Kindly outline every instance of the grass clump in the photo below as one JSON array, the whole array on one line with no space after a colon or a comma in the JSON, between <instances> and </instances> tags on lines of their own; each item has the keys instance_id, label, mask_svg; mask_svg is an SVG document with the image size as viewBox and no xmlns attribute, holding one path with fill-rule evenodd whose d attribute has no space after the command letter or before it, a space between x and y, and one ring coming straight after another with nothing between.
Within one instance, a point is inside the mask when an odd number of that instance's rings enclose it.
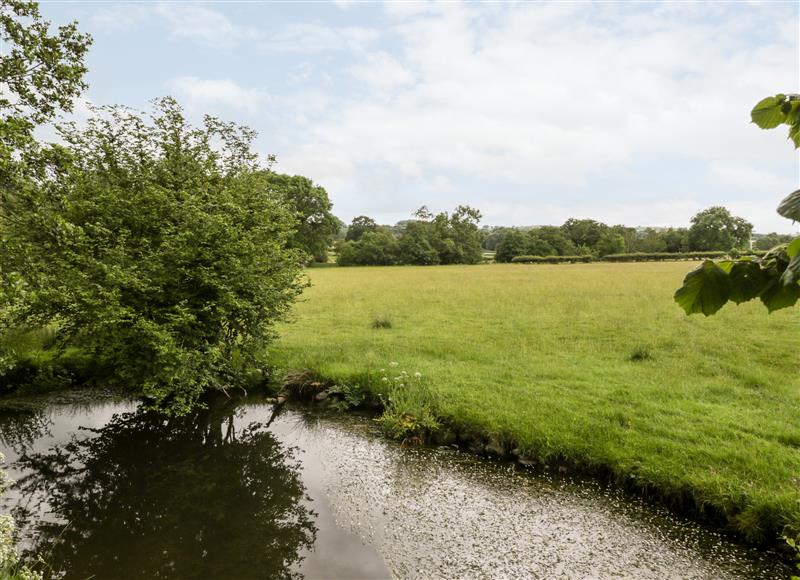
<instances>
[{"instance_id":1,"label":"grass clump","mask_svg":"<svg viewBox=\"0 0 800 580\"><path fill-rule=\"evenodd\" d=\"M374 329L387 329L392 328L392 322L391 318L385 315L375 315L371 323L371 327Z\"/></svg>"},{"instance_id":2,"label":"grass clump","mask_svg":"<svg viewBox=\"0 0 800 580\"><path fill-rule=\"evenodd\" d=\"M637 362L648 361L653 359L652 351L650 347L646 345L639 345L634 348L628 357L631 362Z\"/></svg>"},{"instance_id":3,"label":"grass clump","mask_svg":"<svg viewBox=\"0 0 800 580\"><path fill-rule=\"evenodd\" d=\"M800 533L797 438L800 385L796 354L800 309L786 309L767 316L757 303L728 308L710 318L684 315L671 298L690 266L680 262L638 262L520 267L512 265L382 268L371 267L310 270L313 285L295 311L295 322L280 329L281 337L270 350L271 362L281 368L309 368L336 384L361 384L374 396L390 397L379 371L391 359L423 374L426 404L414 402L414 395L396 389L381 423L388 432L413 437L424 429L405 424L404 414L413 417L416 424L432 426L437 418L449 426L481 434L503 433L525 453L543 460L561 458L628 482L666 502L712 510L731 529L752 540L776 541L782 533ZM390 332L376 332L364 324L364 312L390 312L405 322ZM645 345L658 356L644 364L630 364L634 345Z\"/></svg>"}]
</instances>

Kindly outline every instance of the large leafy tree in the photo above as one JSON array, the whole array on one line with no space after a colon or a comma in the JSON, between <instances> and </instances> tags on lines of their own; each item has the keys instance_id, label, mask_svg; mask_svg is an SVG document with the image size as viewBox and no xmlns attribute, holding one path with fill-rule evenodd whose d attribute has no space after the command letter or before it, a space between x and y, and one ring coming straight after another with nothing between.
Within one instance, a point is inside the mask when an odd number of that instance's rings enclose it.
<instances>
[{"instance_id":1,"label":"large leafy tree","mask_svg":"<svg viewBox=\"0 0 800 580\"><path fill-rule=\"evenodd\" d=\"M358 241L364 233L372 231L373 232L378 229L378 224L370 217L362 215L354 218L348 228L345 238L346 241Z\"/></svg>"},{"instance_id":2,"label":"large leafy tree","mask_svg":"<svg viewBox=\"0 0 800 580\"><path fill-rule=\"evenodd\" d=\"M145 394L172 411L188 411L204 390L243 384L245 372L265 366L259 355L273 334L273 324L285 314L302 286L299 277L302 255L286 248L295 231L295 218L282 197L270 193L251 145L255 132L207 116L201 128L189 125L175 100L161 99L149 118L121 107L101 108L82 130L69 123L60 130L68 146L50 148L34 160L42 169L36 180L3 201L0 218L5 225L0 246L0 280L5 288L17 285L18 302L9 306L2 324L14 327L56 326L60 345L77 345L95 361L98 380Z\"/></svg>"},{"instance_id":3,"label":"large leafy tree","mask_svg":"<svg viewBox=\"0 0 800 580\"><path fill-rule=\"evenodd\" d=\"M317 261L325 261L329 249L342 223L331 213L332 205L325 189L313 183L311 179L298 175L292 176L269 171L262 173L269 190L284 198L296 219L295 233L289 240L290 247L301 250Z\"/></svg>"},{"instance_id":4,"label":"large leafy tree","mask_svg":"<svg viewBox=\"0 0 800 580\"><path fill-rule=\"evenodd\" d=\"M737 260L705 261L696 269L687 275L682 286L675 292L675 301L688 313L701 313L707 316L715 313L729 301L737 303L758 299L771 311L792 306L800 299L800 237L796 237L790 241L772 248L763 258L750 258ZM752 122L763 129L770 129L785 125L789 127L789 139L793 141L795 148L800 148L800 95L779 95L768 97L757 103L751 112ZM795 222L800 221L800 189L782 199L777 209L780 215Z\"/></svg>"},{"instance_id":5,"label":"large leafy tree","mask_svg":"<svg viewBox=\"0 0 800 580\"><path fill-rule=\"evenodd\" d=\"M750 237L754 226L744 219L731 214L729 210L721 206L715 206L699 212L691 220L691 225L689 229L689 246L691 251L706 251L738 249L749 249Z\"/></svg>"}]
</instances>

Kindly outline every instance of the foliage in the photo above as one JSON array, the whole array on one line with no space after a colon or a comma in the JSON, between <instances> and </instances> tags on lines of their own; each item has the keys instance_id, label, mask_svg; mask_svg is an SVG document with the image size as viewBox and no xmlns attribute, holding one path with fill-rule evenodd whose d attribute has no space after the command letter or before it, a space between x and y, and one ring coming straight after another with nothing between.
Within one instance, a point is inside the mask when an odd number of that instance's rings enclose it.
<instances>
[{"instance_id":1,"label":"foliage","mask_svg":"<svg viewBox=\"0 0 800 580\"><path fill-rule=\"evenodd\" d=\"M292 176L266 171L262 175L266 182L268 191L274 196L285 200L287 206L296 217L296 230L289 240L288 246L303 251L316 261L323 262L327 260L327 251L340 228L340 221L331 213L332 205L325 189L313 183L311 179L299 175Z\"/></svg>"},{"instance_id":2,"label":"foliage","mask_svg":"<svg viewBox=\"0 0 800 580\"><path fill-rule=\"evenodd\" d=\"M79 95L86 86L82 79L86 71L84 59L92 40L89 35L78 32L76 22L60 26L54 35L50 31L50 23L42 19L37 3L21 0L4 0L0 5L0 41L4 45L0 58L0 76L3 80L4 90L0 95L0 110L3 116L0 120L0 136L9 137L7 131L12 128L28 127L45 122L53 118L59 110L72 111L73 98Z\"/></svg>"},{"instance_id":3,"label":"foliage","mask_svg":"<svg viewBox=\"0 0 800 580\"><path fill-rule=\"evenodd\" d=\"M748 248L753 226L742 218L734 216L725 207L715 206L697 213L692 219L688 234L689 247L693 251L729 250L733 248Z\"/></svg>"},{"instance_id":4,"label":"foliage","mask_svg":"<svg viewBox=\"0 0 800 580\"><path fill-rule=\"evenodd\" d=\"M791 242L794 236L787 234L780 234L773 232L761 236L754 240L754 248L763 251L767 251L779 245Z\"/></svg>"},{"instance_id":5,"label":"foliage","mask_svg":"<svg viewBox=\"0 0 800 580\"><path fill-rule=\"evenodd\" d=\"M586 263L594 261L592 255L589 254L585 255L559 256L530 256L524 255L520 256L516 256L510 261L514 263L546 263L550 264L563 263L577 263L579 262Z\"/></svg>"},{"instance_id":6,"label":"foliage","mask_svg":"<svg viewBox=\"0 0 800 580\"><path fill-rule=\"evenodd\" d=\"M376 231L378 227L377 223L371 218L362 215L354 218L347 230L345 238L346 241L359 241L364 233L370 231Z\"/></svg>"},{"instance_id":7,"label":"foliage","mask_svg":"<svg viewBox=\"0 0 800 580\"><path fill-rule=\"evenodd\" d=\"M498 245L495 256L495 261L501 263L510 262L516 257L527 253L528 245L525 233L517 229L512 229L506 233Z\"/></svg>"},{"instance_id":8,"label":"foliage","mask_svg":"<svg viewBox=\"0 0 800 580\"><path fill-rule=\"evenodd\" d=\"M751 121L763 129L773 129L783 124L789 126L788 138L793 141L795 148L800 148L800 95L794 94L779 94L772 97L767 97L758 102L751 112Z\"/></svg>"},{"instance_id":9,"label":"foliage","mask_svg":"<svg viewBox=\"0 0 800 580\"><path fill-rule=\"evenodd\" d=\"M405 264L422 265L434 265L440 263L440 256L438 251L433 247L431 237L431 229L429 225L423 222L417 221L411 221L406 224L399 242L399 251L400 261Z\"/></svg>"},{"instance_id":10,"label":"foliage","mask_svg":"<svg viewBox=\"0 0 800 580\"><path fill-rule=\"evenodd\" d=\"M428 265L437 264L472 264L481 262L483 257L478 226L480 212L468 206L459 206L450 214L443 212L434 215L423 206L415 214L416 219L404 222L394 229L378 227L373 220L364 216L357 217L351 226L353 233L347 237L353 240L340 245L337 262L341 265L379 265L402 264Z\"/></svg>"},{"instance_id":11,"label":"foliage","mask_svg":"<svg viewBox=\"0 0 800 580\"><path fill-rule=\"evenodd\" d=\"M406 371L395 370L399 363L391 362L389 370L381 369L382 374L379 395L384 411L376 420L388 437L399 440L405 443L420 444L426 442L432 433L440 429L440 423L436 417L434 397L422 379L422 373L416 372L412 376Z\"/></svg>"},{"instance_id":12,"label":"foliage","mask_svg":"<svg viewBox=\"0 0 800 580\"><path fill-rule=\"evenodd\" d=\"M399 244L392 234L382 230L364 232L358 241L345 242L339 249L337 263L342 266L367 265L392 265L398 263Z\"/></svg>"},{"instance_id":13,"label":"foliage","mask_svg":"<svg viewBox=\"0 0 800 580\"><path fill-rule=\"evenodd\" d=\"M682 287L675 292L674 299L688 314L701 313L707 316L717 313L729 300L737 304L758 298L767 308L769 312L792 306L800 299L800 236L790 241L774 247L761 258L723 261L717 264L707 261L686 276ZM752 121L764 130L774 128L783 123L790 125L789 135L797 148L800 128L800 95L778 95L761 100L751 112ZM800 189L782 199L777 209L780 215L794 221L800 221ZM727 222L723 229L731 235L738 231L750 233L749 225L742 220L738 224ZM713 213L713 220L726 222L727 218L718 208L710 208L707 215Z\"/></svg>"},{"instance_id":14,"label":"foliage","mask_svg":"<svg viewBox=\"0 0 800 580\"><path fill-rule=\"evenodd\" d=\"M11 327L57 326L59 345L77 345L92 356L103 384L135 390L176 412L186 411L204 390L241 384L247 369L264 366L257 353L273 337L272 324L283 316L303 286L299 279L301 254L285 248L294 231L294 216L266 188L255 154L249 149L255 132L207 116L201 128L189 126L175 100L157 100L150 120L122 107L98 109L84 130L70 124L60 128L68 147L50 147L26 161L38 169L36 182L3 197L0 218L3 223L0 280L3 288L22 283L18 302L3 301L8 310L4 323Z\"/></svg>"},{"instance_id":15,"label":"foliage","mask_svg":"<svg viewBox=\"0 0 800 580\"><path fill-rule=\"evenodd\" d=\"M691 260L721 258L729 254L728 252L718 251L710 251L706 252L675 252L677 253L663 252L649 253L641 252L618 254L610 254L602 257L602 261L615 262L659 261L678 260ZM755 256L762 252L750 252Z\"/></svg>"}]
</instances>

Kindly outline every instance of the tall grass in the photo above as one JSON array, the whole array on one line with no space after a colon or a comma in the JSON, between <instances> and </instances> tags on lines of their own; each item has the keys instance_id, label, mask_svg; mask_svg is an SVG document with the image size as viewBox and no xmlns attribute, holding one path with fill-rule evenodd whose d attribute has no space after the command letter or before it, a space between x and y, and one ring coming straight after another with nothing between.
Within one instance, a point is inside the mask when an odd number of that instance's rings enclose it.
<instances>
[{"instance_id":1,"label":"tall grass","mask_svg":"<svg viewBox=\"0 0 800 580\"><path fill-rule=\"evenodd\" d=\"M272 360L285 369L308 368L342 385L377 375L391 360L423 374L434 401L438 419L508 441L543 461L558 460L600 471L669 502L696 506L753 540L775 540L783 530L800 531L800 359L800 308L769 314L755 302L727 308L713 318L686 317L671 299L690 265L683 263L594 264L525 267L514 265L324 269L309 271L313 284L271 351ZM374 312L392 312L392 330L378 333L370 326Z\"/></svg>"}]
</instances>

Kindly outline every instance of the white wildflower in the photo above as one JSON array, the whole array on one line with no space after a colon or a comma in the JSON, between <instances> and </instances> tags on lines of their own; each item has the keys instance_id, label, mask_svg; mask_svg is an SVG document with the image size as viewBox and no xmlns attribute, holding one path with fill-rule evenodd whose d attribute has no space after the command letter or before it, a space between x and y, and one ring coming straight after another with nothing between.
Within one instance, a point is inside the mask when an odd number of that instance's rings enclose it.
<instances>
[{"instance_id":1,"label":"white wildflower","mask_svg":"<svg viewBox=\"0 0 800 580\"><path fill-rule=\"evenodd\" d=\"M393 367L397 367L399 364L398 362L392 361L389 364L389 366Z\"/></svg>"}]
</instances>

